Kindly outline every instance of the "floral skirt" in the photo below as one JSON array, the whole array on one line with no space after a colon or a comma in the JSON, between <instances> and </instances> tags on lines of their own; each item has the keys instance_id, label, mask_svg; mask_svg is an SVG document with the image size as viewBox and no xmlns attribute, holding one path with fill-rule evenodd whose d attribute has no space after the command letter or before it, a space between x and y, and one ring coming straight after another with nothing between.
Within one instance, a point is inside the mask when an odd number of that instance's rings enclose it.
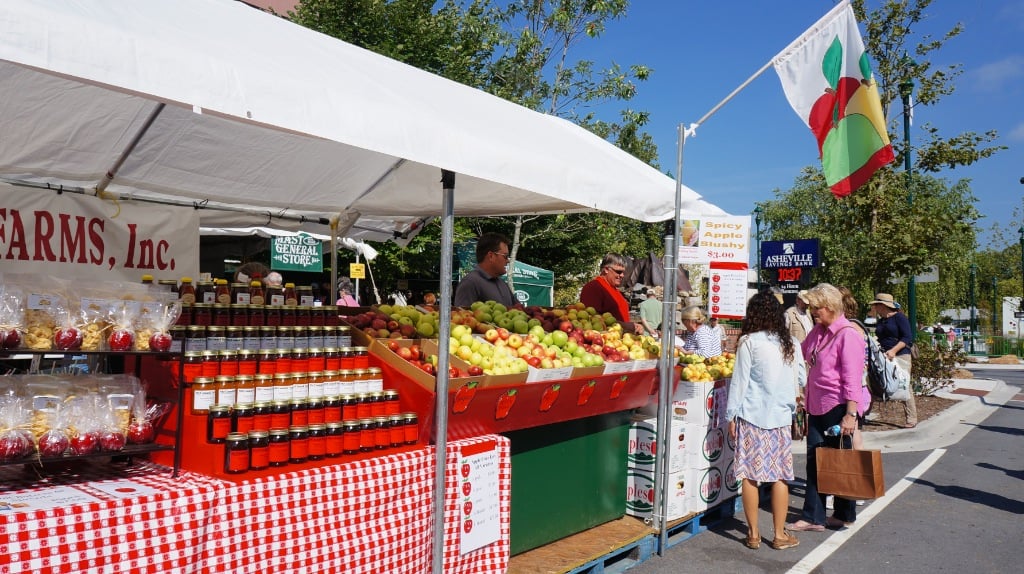
<instances>
[{"instance_id":1,"label":"floral skirt","mask_svg":"<svg viewBox=\"0 0 1024 574\"><path fill-rule=\"evenodd\" d=\"M790 480L794 479L791 430L789 426L772 429L763 429L737 417L736 421L737 433L737 441L735 454L734 473L737 479L747 479L760 482L773 482L781 480Z\"/></svg>"}]
</instances>

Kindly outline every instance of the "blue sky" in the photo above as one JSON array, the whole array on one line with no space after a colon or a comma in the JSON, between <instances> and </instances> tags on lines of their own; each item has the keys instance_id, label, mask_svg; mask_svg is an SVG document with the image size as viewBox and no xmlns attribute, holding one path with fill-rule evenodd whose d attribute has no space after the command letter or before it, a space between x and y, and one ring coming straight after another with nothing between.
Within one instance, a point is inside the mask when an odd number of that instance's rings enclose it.
<instances>
[{"instance_id":1,"label":"blue sky","mask_svg":"<svg viewBox=\"0 0 1024 574\"><path fill-rule=\"evenodd\" d=\"M632 0L626 19L610 23L604 37L577 48L576 57L593 59L599 67L613 61L621 65L644 64L654 69L653 77L639 86L639 94L628 106L652 113L648 129L658 146L661 168L676 173L677 125L695 122L835 5L832 0L722 1ZM916 107L911 139L923 138L922 126L929 121L947 138L968 130L980 133L995 129L1008 149L981 163L939 174L953 181L969 178L981 215L979 241L984 248L993 223L1008 229L1011 242L1018 239L1014 209L1024 205L1024 186L1018 182L1024 175L1024 45L1024 0L935 0L919 32L939 36L959 21L965 28L961 35L946 44L932 59L934 65L961 63L964 71L953 94L942 99L937 106ZM787 102L774 69L769 69L698 129L696 137L687 140L682 181L733 215L749 213L757 202L775 198L774 189L789 189L803 166L818 163L816 142ZM872 0L869 9L881 5Z\"/></svg>"}]
</instances>

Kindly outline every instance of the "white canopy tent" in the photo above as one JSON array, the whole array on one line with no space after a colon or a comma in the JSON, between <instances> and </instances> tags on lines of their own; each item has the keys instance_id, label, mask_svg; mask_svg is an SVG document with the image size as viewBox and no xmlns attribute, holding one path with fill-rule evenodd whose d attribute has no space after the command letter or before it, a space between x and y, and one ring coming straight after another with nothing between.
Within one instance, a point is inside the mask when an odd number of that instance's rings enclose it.
<instances>
[{"instance_id":1,"label":"white canopy tent","mask_svg":"<svg viewBox=\"0 0 1024 574\"><path fill-rule=\"evenodd\" d=\"M596 136L560 118L544 115L311 31L238 2L226 0L150 0L142 3L105 0L0 2L0 180L21 185L202 207L202 224L209 227L274 226L322 233L327 222L341 235L370 216L402 235L420 216L442 216L441 276L451 274L451 222L454 215L469 216L601 210L652 223L672 219L676 208L676 182ZM450 285L443 281L437 405L438 445L435 490L443 491L447 385L447 355ZM682 210L692 213L720 216L723 212L683 187ZM442 520L435 526L435 572L441 572ZM443 516L443 497L436 496L436 516Z\"/></svg>"}]
</instances>

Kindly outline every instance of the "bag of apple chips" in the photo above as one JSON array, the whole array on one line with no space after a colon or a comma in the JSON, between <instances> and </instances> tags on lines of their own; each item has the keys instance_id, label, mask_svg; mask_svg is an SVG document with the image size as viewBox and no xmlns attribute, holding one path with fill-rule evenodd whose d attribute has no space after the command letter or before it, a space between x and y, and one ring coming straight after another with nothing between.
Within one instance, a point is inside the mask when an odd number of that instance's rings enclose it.
<instances>
[{"instance_id":1,"label":"bag of apple chips","mask_svg":"<svg viewBox=\"0 0 1024 574\"><path fill-rule=\"evenodd\" d=\"M104 419L103 412L107 411L105 403L101 409L97 395L92 394L77 396L67 402L68 411L67 426L69 437L69 449L72 454L83 455L95 453L100 450L100 440L104 426Z\"/></svg>"},{"instance_id":2,"label":"bag of apple chips","mask_svg":"<svg viewBox=\"0 0 1024 574\"><path fill-rule=\"evenodd\" d=\"M4 275L4 282L8 289L15 288L23 294L23 316L22 347L32 350L48 350L53 348L55 332L57 328L57 308L66 306L61 285L55 278L42 275L10 273Z\"/></svg>"},{"instance_id":3,"label":"bag of apple chips","mask_svg":"<svg viewBox=\"0 0 1024 574\"><path fill-rule=\"evenodd\" d=\"M59 403L48 415L49 422L46 429L36 437L36 448L40 457L60 457L70 448L70 436L67 430L69 411L63 407L63 403Z\"/></svg>"},{"instance_id":4,"label":"bag of apple chips","mask_svg":"<svg viewBox=\"0 0 1024 574\"><path fill-rule=\"evenodd\" d=\"M24 314L23 297L19 289L0 284L0 350L18 349L22 346L24 331Z\"/></svg>"}]
</instances>

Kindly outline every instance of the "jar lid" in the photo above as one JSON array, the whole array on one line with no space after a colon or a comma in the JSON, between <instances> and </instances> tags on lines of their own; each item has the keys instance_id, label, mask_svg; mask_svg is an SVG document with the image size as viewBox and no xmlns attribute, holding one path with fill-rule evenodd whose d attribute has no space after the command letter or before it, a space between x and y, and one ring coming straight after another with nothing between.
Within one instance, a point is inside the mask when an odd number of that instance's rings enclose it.
<instances>
[{"instance_id":1,"label":"jar lid","mask_svg":"<svg viewBox=\"0 0 1024 574\"><path fill-rule=\"evenodd\" d=\"M250 287L262 287L262 282L257 280L254 280L249 283Z\"/></svg>"},{"instance_id":2,"label":"jar lid","mask_svg":"<svg viewBox=\"0 0 1024 574\"><path fill-rule=\"evenodd\" d=\"M209 410L212 413L223 413L228 412L232 409L230 405L218 404L213 404L215 405L210 405Z\"/></svg>"},{"instance_id":3,"label":"jar lid","mask_svg":"<svg viewBox=\"0 0 1024 574\"><path fill-rule=\"evenodd\" d=\"M270 436L270 432L265 430L254 430L248 432L249 438L265 438Z\"/></svg>"},{"instance_id":4,"label":"jar lid","mask_svg":"<svg viewBox=\"0 0 1024 574\"><path fill-rule=\"evenodd\" d=\"M190 277L182 277L181 279L181 283L185 284L188 283L192 283L192 278Z\"/></svg>"},{"instance_id":5,"label":"jar lid","mask_svg":"<svg viewBox=\"0 0 1024 574\"><path fill-rule=\"evenodd\" d=\"M152 282L154 279L153 275L149 274L146 274L142 275L141 280L144 282Z\"/></svg>"}]
</instances>

